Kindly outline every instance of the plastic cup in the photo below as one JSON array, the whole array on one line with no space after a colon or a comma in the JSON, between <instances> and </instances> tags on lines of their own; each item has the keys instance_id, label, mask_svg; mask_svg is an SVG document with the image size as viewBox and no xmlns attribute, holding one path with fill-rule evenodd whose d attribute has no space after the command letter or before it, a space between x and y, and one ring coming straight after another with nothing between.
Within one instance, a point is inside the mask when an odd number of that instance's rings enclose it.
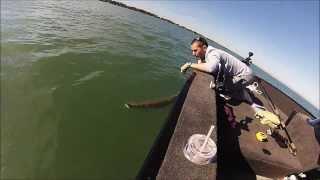
<instances>
[{"instance_id":1,"label":"plastic cup","mask_svg":"<svg viewBox=\"0 0 320 180\"><path fill-rule=\"evenodd\" d=\"M205 141L206 137L206 135L198 134L193 134L189 139L183 151L186 158L192 162L198 165L204 165L208 164L214 160L215 160L216 155L217 151L217 147L214 141L210 138L208 139L207 143L202 150L203 151L200 151L202 146Z\"/></svg>"}]
</instances>

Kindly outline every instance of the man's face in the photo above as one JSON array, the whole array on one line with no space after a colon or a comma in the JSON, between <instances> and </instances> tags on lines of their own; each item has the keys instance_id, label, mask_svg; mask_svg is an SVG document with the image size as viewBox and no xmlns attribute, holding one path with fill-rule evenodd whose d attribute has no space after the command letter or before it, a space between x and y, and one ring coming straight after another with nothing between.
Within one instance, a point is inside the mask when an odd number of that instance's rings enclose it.
<instances>
[{"instance_id":1,"label":"man's face","mask_svg":"<svg viewBox=\"0 0 320 180\"><path fill-rule=\"evenodd\" d=\"M206 46L201 45L201 43L199 42L195 42L191 45L192 55L197 57L198 58L203 59L205 58Z\"/></svg>"}]
</instances>

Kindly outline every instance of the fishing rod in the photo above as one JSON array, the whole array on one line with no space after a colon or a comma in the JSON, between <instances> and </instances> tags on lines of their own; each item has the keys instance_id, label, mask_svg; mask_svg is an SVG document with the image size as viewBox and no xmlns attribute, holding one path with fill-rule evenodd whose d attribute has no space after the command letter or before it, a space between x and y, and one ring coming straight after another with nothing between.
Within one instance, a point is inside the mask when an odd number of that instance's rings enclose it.
<instances>
[{"instance_id":1,"label":"fishing rod","mask_svg":"<svg viewBox=\"0 0 320 180\"><path fill-rule=\"evenodd\" d=\"M268 100L270 106L271 103L271 108L274 114L279 118L280 122L279 126L278 126L282 131L283 129L285 133L289 142L285 141L285 142L287 145L290 153L296 156L297 150L297 149L291 138L291 137L288 132L286 126L281 120L281 119L280 115L279 110L274 103L269 95L265 89L263 85L259 86L261 87L264 95ZM276 135L281 135L278 133L276 133Z\"/></svg>"},{"instance_id":2,"label":"fishing rod","mask_svg":"<svg viewBox=\"0 0 320 180\"><path fill-rule=\"evenodd\" d=\"M289 142L285 141L289 149L289 152L295 156L297 151L296 147L291 138L286 128L286 126L281 120L280 113L279 115L279 110L276 106L266 90L265 89L263 85L260 86L263 92L263 96L266 98L267 98L269 105L270 105L273 112L279 119L280 120L280 124L277 126L281 129L284 130L285 133ZM247 65L248 66L250 66L252 63L252 59L250 58L254 55L253 54L252 52L248 52L249 56L241 61ZM281 134L276 133L279 135Z\"/></svg>"}]
</instances>

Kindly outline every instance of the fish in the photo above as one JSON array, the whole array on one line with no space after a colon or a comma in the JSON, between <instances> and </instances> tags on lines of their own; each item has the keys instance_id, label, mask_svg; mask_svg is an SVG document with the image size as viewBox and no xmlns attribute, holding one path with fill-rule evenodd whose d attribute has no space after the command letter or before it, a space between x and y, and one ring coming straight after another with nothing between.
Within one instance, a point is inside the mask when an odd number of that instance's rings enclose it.
<instances>
[{"instance_id":1,"label":"fish","mask_svg":"<svg viewBox=\"0 0 320 180\"><path fill-rule=\"evenodd\" d=\"M158 108L163 107L170 104L175 101L178 95L179 94L175 94L164 98L162 98L155 100L148 100L140 102L129 102L124 104L125 107L129 109L132 108Z\"/></svg>"}]
</instances>

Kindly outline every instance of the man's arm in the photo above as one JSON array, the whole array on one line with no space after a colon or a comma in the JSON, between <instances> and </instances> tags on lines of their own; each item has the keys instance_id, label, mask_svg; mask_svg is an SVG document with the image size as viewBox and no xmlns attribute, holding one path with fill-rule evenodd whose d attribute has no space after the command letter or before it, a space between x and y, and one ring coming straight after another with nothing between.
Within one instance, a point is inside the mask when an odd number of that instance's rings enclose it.
<instances>
[{"instance_id":1,"label":"man's arm","mask_svg":"<svg viewBox=\"0 0 320 180\"><path fill-rule=\"evenodd\" d=\"M209 61L207 61L202 63L196 64L189 62L181 66L181 72L185 72L190 67L195 69L201 71L209 73L213 73L217 72L219 65L219 60L218 56L213 54L214 55L209 55L208 59L209 58L210 58Z\"/></svg>"},{"instance_id":2,"label":"man's arm","mask_svg":"<svg viewBox=\"0 0 320 180\"><path fill-rule=\"evenodd\" d=\"M211 66L207 63L201 63L199 64L191 64L190 67L194 69L209 73L212 73L213 69L209 67Z\"/></svg>"},{"instance_id":3,"label":"man's arm","mask_svg":"<svg viewBox=\"0 0 320 180\"><path fill-rule=\"evenodd\" d=\"M214 73L216 70L216 65L215 65L211 63L202 63L198 64L192 63L188 62L190 63L187 63L182 66L181 67L181 72L185 72L187 69L191 67L191 68L201 71L209 73Z\"/></svg>"},{"instance_id":4,"label":"man's arm","mask_svg":"<svg viewBox=\"0 0 320 180\"><path fill-rule=\"evenodd\" d=\"M201 71L209 73L212 73L213 71L212 67L211 69L210 66L211 68L210 64L206 63L194 64L196 63L187 62L189 63L187 63L182 66L181 67L181 72L184 72L191 67L191 68Z\"/></svg>"}]
</instances>

